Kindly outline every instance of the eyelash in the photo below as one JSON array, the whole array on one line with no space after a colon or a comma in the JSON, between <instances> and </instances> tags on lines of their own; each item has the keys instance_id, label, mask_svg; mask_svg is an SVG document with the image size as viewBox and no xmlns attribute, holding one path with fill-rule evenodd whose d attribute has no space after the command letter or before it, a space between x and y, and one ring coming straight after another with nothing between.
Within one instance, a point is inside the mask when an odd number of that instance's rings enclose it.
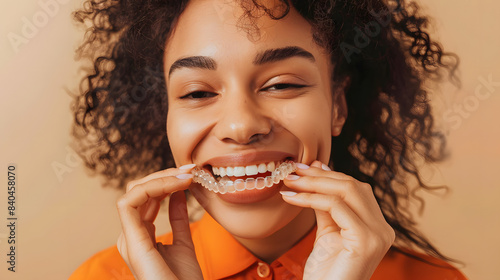
<instances>
[{"instance_id":1,"label":"eyelash","mask_svg":"<svg viewBox=\"0 0 500 280\"><path fill-rule=\"evenodd\" d=\"M298 89L303 88L308 86L300 84L284 83L279 83L262 89L261 91L280 91L289 89L293 88L294 89ZM185 95L180 98L183 99L199 99L213 97L218 94L204 91L196 91ZM277 89L272 90L270 89L274 87ZM204 95L203 97L199 96L200 94ZM194 96L198 95L198 97ZM206 95L210 95L209 97Z\"/></svg>"},{"instance_id":2,"label":"eyelash","mask_svg":"<svg viewBox=\"0 0 500 280\"><path fill-rule=\"evenodd\" d=\"M279 87L276 89L272 91L275 91L286 90L291 88L296 89L298 89L306 87L306 85L299 84L285 83L278 83L271 86L267 87L261 90L270 90L270 88L277 87ZM282 89L278 88L283 86L285 86L285 88L280 88Z\"/></svg>"},{"instance_id":3,"label":"eyelash","mask_svg":"<svg viewBox=\"0 0 500 280\"><path fill-rule=\"evenodd\" d=\"M217 94L209 92L203 91L195 91L181 97L181 99L196 99L209 98L206 95L212 95L209 97L212 97L216 95ZM201 94L205 95L204 97L195 97L195 95L198 95Z\"/></svg>"}]
</instances>

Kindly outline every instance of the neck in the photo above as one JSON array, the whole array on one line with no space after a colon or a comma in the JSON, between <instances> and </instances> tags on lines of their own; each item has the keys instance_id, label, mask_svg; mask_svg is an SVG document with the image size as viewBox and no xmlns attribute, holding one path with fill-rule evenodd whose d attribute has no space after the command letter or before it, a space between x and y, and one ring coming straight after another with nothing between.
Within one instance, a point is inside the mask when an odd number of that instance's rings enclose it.
<instances>
[{"instance_id":1,"label":"neck","mask_svg":"<svg viewBox=\"0 0 500 280\"><path fill-rule=\"evenodd\" d=\"M316 222L314 210L309 208L304 208L291 222L284 227L268 237L261 239L247 239L236 237L234 238L238 241L257 257L262 260L270 264L271 263L291 248L298 242L314 227Z\"/></svg>"}]
</instances>

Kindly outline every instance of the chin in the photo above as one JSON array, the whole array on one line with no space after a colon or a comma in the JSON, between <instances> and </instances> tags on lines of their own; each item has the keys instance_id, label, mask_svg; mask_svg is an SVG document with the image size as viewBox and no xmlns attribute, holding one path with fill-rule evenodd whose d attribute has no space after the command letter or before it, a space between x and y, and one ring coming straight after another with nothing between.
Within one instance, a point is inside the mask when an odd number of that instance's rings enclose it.
<instances>
[{"instance_id":1,"label":"chin","mask_svg":"<svg viewBox=\"0 0 500 280\"><path fill-rule=\"evenodd\" d=\"M213 192L209 191L198 185L197 187L191 188L191 192L206 211L223 227L233 236L246 239L262 239L270 236L282 229L298 216L303 208L291 205L285 202L282 198L281 194L278 193L267 199L256 203L240 204L229 203L223 200Z\"/></svg>"}]
</instances>

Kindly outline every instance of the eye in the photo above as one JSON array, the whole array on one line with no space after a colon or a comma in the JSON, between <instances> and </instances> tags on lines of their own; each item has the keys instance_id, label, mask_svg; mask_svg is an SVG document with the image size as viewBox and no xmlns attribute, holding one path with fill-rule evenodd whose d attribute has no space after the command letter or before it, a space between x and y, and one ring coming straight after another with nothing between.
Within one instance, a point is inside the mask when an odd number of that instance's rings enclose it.
<instances>
[{"instance_id":1,"label":"eye","mask_svg":"<svg viewBox=\"0 0 500 280\"><path fill-rule=\"evenodd\" d=\"M307 86L305 85L298 84L284 83L279 83L268 87L267 87L261 90L266 91L278 91L290 89L294 89L303 88Z\"/></svg>"},{"instance_id":2,"label":"eye","mask_svg":"<svg viewBox=\"0 0 500 280\"><path fill-rule=\"evenodd\" d=\"M181 99L200 99L213 97L217 95L217 94L209 92L203 91L194 91L196 92L192 92L181 97Z\"/></svg>"}]
</instances>

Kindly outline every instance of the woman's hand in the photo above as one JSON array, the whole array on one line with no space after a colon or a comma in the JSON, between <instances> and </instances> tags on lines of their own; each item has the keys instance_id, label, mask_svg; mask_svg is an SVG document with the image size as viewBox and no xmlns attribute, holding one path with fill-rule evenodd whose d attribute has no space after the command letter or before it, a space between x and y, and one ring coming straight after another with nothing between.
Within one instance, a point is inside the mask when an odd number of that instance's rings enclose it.
<instances>
[{"instance_id":1,"label":"woman's hand","mask_svg":"<svg viewBox=\"0 0 500 280\"><path fill-rule=\"evenodd\" d=\"M395 232L385 220L370 186L342 173L333 171L319 161L314 161L310 168L305 165L299 164L296 174L288 176L284 181L285 185L297 192L284 192L283 197L286 202L297 206L313 208L316 214L317 224L317 232L313 250L308 259L304 271L304 279L368 280L394 241L395 237Z\"/></svg>"},{"instance_id":2,"label":"woman's hand","mask_svg":"<svg viewBox=\"0 0 500 280\"><path fill-rule=\"evenodd\" d=\"M149 280L160 279L203 279L201 270L197 261L191 236L186 204L186 200L183 190L187 189L191 183L193 177L189 172L195 165L188 165L178 168L173 168L157 172L135 181L130 182L127 186L127 192L116 202L122 227L122 232L119 237L117 243L118 250L136 279L145 279ZM171 193L169 208L169 217L173 235L173 245L164 245L156 242L154 221L160 208L160 202Z\"/></svg>"}]
</instances>

